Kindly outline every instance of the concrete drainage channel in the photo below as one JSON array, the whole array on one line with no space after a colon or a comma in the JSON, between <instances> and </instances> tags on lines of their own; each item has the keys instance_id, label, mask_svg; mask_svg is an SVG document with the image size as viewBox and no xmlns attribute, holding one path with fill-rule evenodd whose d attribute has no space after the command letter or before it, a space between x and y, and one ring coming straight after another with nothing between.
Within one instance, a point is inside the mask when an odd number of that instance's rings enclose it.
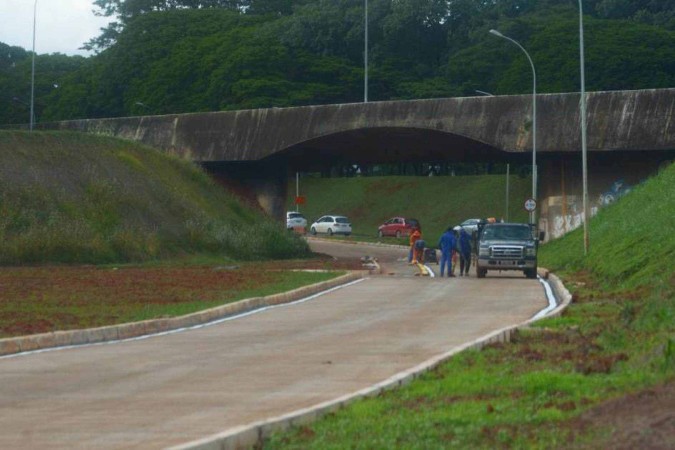
<instances>
[{"instance_id":1,"label":"concrete drainage channel","mask_svg":"<svg viewBox=\"0 0 675 450\"><path fill-rule=\"evenodd\" d=\"M545 317L557 317L571 303L571 295L559 278L544 268L538 270L539 280L545 289L550 305L522 324L501 329L428 360L406 371L397 374L375 385L311 407L294 411L290 413L230 429L218 434L170 448L170 450L228 450L249 449L261 444L267 437L276 432L283 431L293 426L308 424L324 415L338 410L360 399L377 396L382 392L400 387L409 383L422 374L435 368L460 352L471 349L480 349L488 344L510 342L512 336L517 330L529 327L533 323Z\"/></svg>"}]
</instances>

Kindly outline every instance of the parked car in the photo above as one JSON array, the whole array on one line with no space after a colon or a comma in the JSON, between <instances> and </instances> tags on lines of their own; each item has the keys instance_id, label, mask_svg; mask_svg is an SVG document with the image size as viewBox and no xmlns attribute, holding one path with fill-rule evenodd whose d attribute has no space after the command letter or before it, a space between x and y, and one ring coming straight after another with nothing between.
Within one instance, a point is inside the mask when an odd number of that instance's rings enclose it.
<instances>
[{"instance_id":1,"label":"parked car","mask_svg":"<svg viewBox=\"0 0 675 450\"><path fill-rule=\"evenodd\" d=\"M352 231L351 223L347 217L343 216L326 215L316 220L310 227L310 234L315 235L318 233L324 233L329 235L338 234L350 235Z\"/></svg>"},{"instance_id":2,"label":"parked car","mask_svg":"<svg viewBox=\"0 0 675 450\"><path fill-rule=\"evenodd\" d=\"M481 221L483 220L475 218L471 218L473 219L468 219L461 223L460 226L470 235L471 235L478 230L478 226Z\"/></svg>"},{"instance_id":3,"label":"parked car","mask_svg":"<svg viewBox=\"0 0 675 450\"><path fill-rule=\"evenodd\" d=\"M306 230L307 226L307 220L300 212L289 211L287 214L287 229L294 230L300 227Z\"/></svg>"},{"instance_id":4,"label":"parked car","mask_svg":"<svg viewBox=\"0 0 675 450\"><path fill-rule=\"evenodd\" d=\"M419 227L419 221L415 219L400 217L395 217L388 220L378 227L378 237L390 236L394 236L398 238L409 235L415 227Z\"/></svg>"}]
</instances>

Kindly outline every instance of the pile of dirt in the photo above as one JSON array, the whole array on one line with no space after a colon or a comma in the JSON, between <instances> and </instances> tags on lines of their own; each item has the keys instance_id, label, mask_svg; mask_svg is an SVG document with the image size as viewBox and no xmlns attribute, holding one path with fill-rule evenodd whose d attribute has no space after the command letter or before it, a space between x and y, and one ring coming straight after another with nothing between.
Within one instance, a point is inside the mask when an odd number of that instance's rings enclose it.
<instances>
[{"instance_id":1,"label":"pile of dirt","mask_svg":"<svg viewBox=\"0 0 675 450\"><path fill-rule=\"evenodd\" d=\"M568 425L574 434L581 434L592 430L595 435L607 432L610 437L599 445L591 444L594 448L629 449L673 449L675 445L675 381L667 384L608 401L585 412L577 419Z\"/></svg>"}]
</instances>

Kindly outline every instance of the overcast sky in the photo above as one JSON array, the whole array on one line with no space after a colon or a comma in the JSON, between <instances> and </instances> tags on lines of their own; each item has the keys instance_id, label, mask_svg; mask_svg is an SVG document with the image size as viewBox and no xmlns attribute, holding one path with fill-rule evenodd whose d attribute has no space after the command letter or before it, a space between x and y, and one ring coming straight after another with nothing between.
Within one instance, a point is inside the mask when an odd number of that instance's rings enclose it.
<instances>
[{"instance_id":1,"label":"overcast sky","mask_svg":"<svg viewBox=\"0 0 675 450\"><path fill-rule=\"evenodd\" d=\"M37 54L53 53L57 52L69 55L80 55L87 56L91 54L79 49L86 41L100 34L99 29L106 26L111 18L98 17L93 14L93 0L37 0L37 9L35 50ZM32 49L33 16L35 0L0 0L0 41L11 46L19 46L28 50Z\"/></svg>"}]
</instances>

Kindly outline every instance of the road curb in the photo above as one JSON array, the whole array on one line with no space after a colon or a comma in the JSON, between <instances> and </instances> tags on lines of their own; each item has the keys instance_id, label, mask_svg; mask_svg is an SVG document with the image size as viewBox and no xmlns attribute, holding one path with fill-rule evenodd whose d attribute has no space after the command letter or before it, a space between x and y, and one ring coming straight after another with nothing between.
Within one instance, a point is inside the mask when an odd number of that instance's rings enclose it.
<instances>
[{"instance_id":1,"label":"road curb","mask_svg":"<svg viewBox=\"0 0 675 450\"><path fill-rule=\"evenodd\" d=\"M295 301L350 282L368 275L370 271L351 271L346 274L330 280L281 293L262 297L255 297L177 317L156 319L88 329L61 331L0 339L0 356L4 356L53 348L92 344L130 339L208 323L224 318L261 308Z\"/></svg>"},{"instance_id":2,"label":"road curb","mask_svg":"<svg viewBox=\"0 0 675 450\"><path fill-rule=\"evenodd\" d=\"M310 236L305 236L305 240L312 240L322 242L338 243L345 244L360 245L389 248L406 249L411 248L407 245L393 244L388 244L375 242L353 241L340 240Z\"/></svg>"},{"instance_id":3,"label":"road curb","mask_svg":"<svg viewBox=\"0 0 675 450\"><path fill-rule=\"evenodd\" d=\"M314 406L294 411L287 414L233 428L211 436L169 448L169 450L238 450L256 448L273 433L283 431L293 426L309 423L328 413L336 411L360 399L377 396L382 392L403 386L448 360L453 356L466 350L478 350L489 344L510 342L512 337L518 330L526 328L542 318L533 318L517 325L503 328L432 358L408 370L399 373L382 382L369 387ZM557 317L571 302L571 295L558 277L545 268L538 268L538 275L549 282L556 298L557 306L544 317Z\"/></svg>"}]
</instances>

